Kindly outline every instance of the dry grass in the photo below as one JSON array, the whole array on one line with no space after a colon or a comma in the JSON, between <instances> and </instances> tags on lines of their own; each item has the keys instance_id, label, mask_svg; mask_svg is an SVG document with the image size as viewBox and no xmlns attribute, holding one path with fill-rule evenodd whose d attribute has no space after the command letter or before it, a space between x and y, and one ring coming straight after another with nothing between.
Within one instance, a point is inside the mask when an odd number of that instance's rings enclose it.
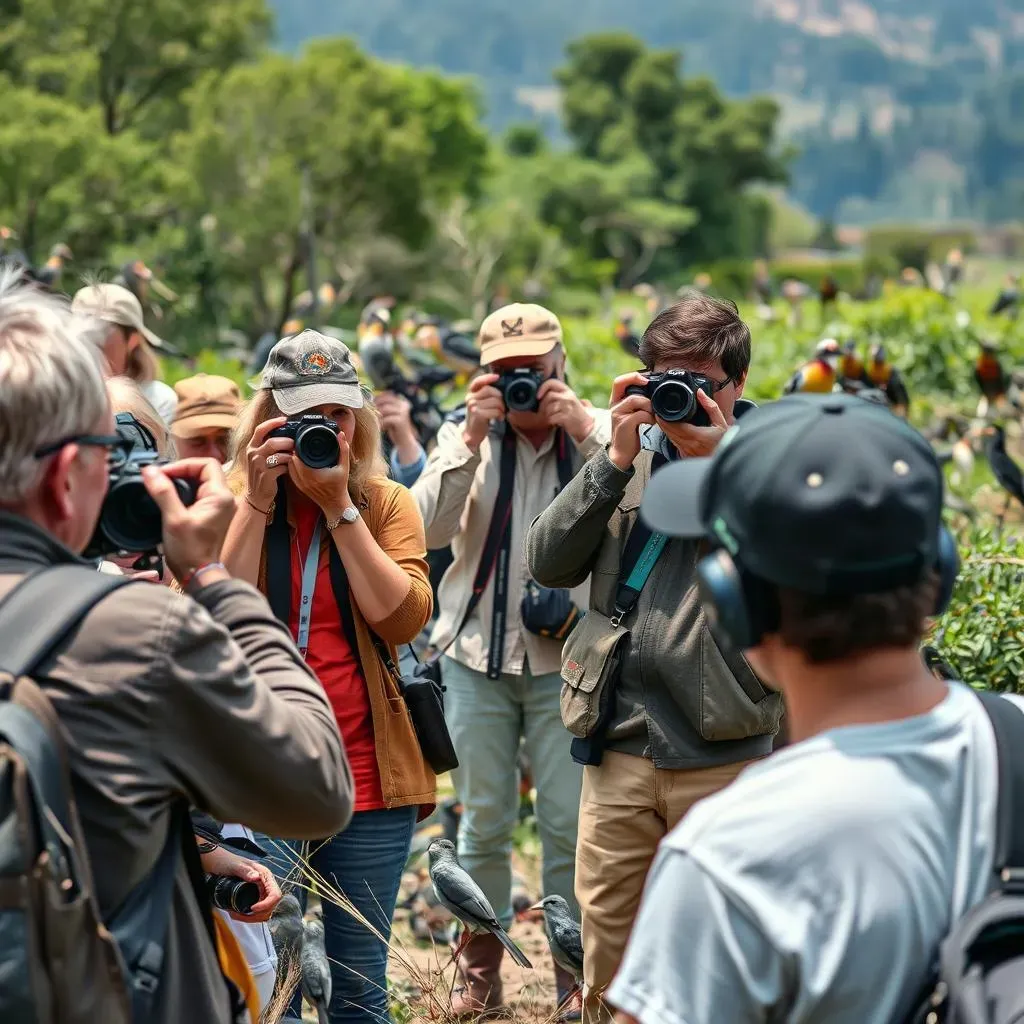
<instances>
[{"instance_id":1,"label":"dry grass","mask_svg":"<svg viewBox=\"0 0 1024 1024\"><path fill-rule=\"evenodd\" d=\"M452 1012L451 997L455 982L455 969L449 948L418 941L413 937L407 914L400 911L395 918L389 946L389 992L392 1018L399 1023L423 1019L442 1024L457 1024ZM542 926L534 921L513 925L513 935L534 965L534 970L523 970L506 956L502 973L509 1012L505 1019L531 1024L553 1024L556 1016L556 1004L554 974ZM288 851L294 860L294 871L289 880L324 902L329 902L344 910L383 941L381 933L344 894L313 869L309 862ZM274 998L263 1014L260 1024L277 1024L283 1018L298 980L298 967L292 963L279 983ZM538 872L535 844L528 843L515 857L517 870L534 885ZM315 1021L315 1015L304 1005L305 1019Z\"/></svg>"}]
</instances>

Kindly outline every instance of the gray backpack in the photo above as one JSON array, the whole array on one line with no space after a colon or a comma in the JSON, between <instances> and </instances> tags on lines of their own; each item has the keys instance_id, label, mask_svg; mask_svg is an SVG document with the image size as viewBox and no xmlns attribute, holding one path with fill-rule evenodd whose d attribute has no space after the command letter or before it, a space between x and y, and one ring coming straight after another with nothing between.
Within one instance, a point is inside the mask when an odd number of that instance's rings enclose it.
<instances>
[{"instance_id":1,"label":"gray backpack","mask_svg":"<svg viewBox=\"0 0 1024 1024\"><path fill-rule=\"evenodd\" d=\"M996 735L998 764L998 800L993 889L988 897L955 922L940 948L934 973L907 1024L1024 1024L1024 714L1019 707L994 693L978 692Z\"/></svg>"},{"instance_id":2,"label":"gray backpack","mask_svg":"<svg viewBox=\"0 0 1024 1024\"><path fill-rule=\"evenodd\" d=\"M39 670L97 602L128 579L102 574L79 565L63 565L30 574L0 604L0 1020L5 1024L135 1024L150 1020L161 973L176 865L188 842L195 852L186 806L174 810L166 842L151 873L131 892L109 921L101 920L83 833L72 792L66 748L52 703L29 676Z\"/></svg>"}]
</instances>

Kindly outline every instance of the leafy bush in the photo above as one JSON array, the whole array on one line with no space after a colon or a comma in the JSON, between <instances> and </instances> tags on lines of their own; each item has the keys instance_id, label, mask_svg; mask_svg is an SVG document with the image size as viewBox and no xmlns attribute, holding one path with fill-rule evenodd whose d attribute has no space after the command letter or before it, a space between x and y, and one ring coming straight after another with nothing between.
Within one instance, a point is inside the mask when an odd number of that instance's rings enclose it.
<instances>
[{"instance_id":1,"label":"leafy bush","mask_svg":"<svg viewBox=\"0 0 1024 1024\"><path fill-rule=\"evenodd\" d=\"M942 262L951 249L958 248L965 252L972 251L976 246L976 240L972 232L965 230L946 230L932 231L922 228L906 226L889 226L872 229L868 234L865 247L867 257L894 261L898 268L912 267L922 272L930 261Z\"/></svg>"},{"instance_id":2,"label":"leafy bush","mask_svg":"<svg viewBox=\"0 0 1024 1024\"><path fill-rule=\"evenodd\" d=\"M997 535L987 528L970 528L957 539L963 561L950 609L936 622L931 640L961 679L970 685L997 690L1024 693L1024 623L1021 610L1024 605L1024 539Z\"/></svg>"},{"instance_id":3,"label":"leafy bush","mask_svg":"<svg viewBox=\"0 0 1024 1024\"><path fill-rule=\"evenodd\" d=\"M864 266L860 259L849 257L829 260L796 260L776 261L771 264L771 271L774 279L780 282L790 278L804 282L816 290L824 277L829 274L836 280L840 291L855 295L863 290L866 276Z\"/></svg>"}]
</instances>

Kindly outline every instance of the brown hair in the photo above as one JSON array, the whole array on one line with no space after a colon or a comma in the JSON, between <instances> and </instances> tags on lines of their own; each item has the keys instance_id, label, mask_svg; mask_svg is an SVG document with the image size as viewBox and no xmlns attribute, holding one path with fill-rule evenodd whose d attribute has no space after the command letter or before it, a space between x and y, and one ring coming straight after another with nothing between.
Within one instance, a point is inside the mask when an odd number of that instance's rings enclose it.
<instances>
[{"instance_id":1,"label":"brown hair","mask_svg":"<svg viewBox=\"0 0 1024 1024\"><path fill-rule=\"evenodd\" d=\"M109 379L106 384L113 414L130 413L151 433L156 443L158 453L161 457L171 459L177 457L173 439L160 415L147 399L138 384L132 379L126 376L118 376Z\"/></svg>"},{"instance_id":2,"label":"brown hair","mask_svg":"<svg viewBox=\"0 0 1024 1024\"><path fill-rule=\"evenodd\" d=\"M352 498L357 502L367 499L366 488L369 479L376 477L387 478L387 468L381 453L381 432L378 412L368 398L362 407L354 410L355 428L351 449L351 460L349 486ZM258 391L246 404L239 415L238 424L232 436L231 451L232 464L227 480L237 492L245 489L248 465L244 454L258 426L267 420L283 415L277 408L271 389Z\"/></svg>"},{"instance_id":3,"label":"brown hair","mask_svg":"<svg viewBox=\"0 0 1024 1024\"><path fill-rule=\"evenodd\" d=\"M933 613L939 582L934 572L919 583L880 593L842 597L814 595L783 588L779 589L780 625L778 632L785 644L800 649L809 663L816 664L838 661L879 648L903 648L918 644L925 632L925 621Z\"/></svg>"},{"instance_id":4,"label":"brown hair","mask_svg":"<svg viewBox=\"0 0 1024 1024\"><path fill-rule=\"evenodd\" d=\"M749 367L751 356L751 338L749 329L740 316L736 303L697 293L688 296L659 313L646 328L639 347L640 358L650 372L658 363L679 360L691 360L696 366L719 362L726 374L734 383L742 380Z\"/></svg>"}]
</instances>

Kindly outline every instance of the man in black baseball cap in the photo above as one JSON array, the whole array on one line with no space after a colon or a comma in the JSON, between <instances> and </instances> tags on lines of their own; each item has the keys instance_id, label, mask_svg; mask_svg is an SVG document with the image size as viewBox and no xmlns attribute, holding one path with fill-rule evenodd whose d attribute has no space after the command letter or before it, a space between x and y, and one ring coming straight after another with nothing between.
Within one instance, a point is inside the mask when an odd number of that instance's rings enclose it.
<instances>
[{"instance_id":1,"label":"man in black baseball cap","mask_svg":"<svg viewBox=\"0 0 1024 1024\"><path fill-rule=\"evenodd\" d=\"M730 786L698 803L660 845L622 967L607 996L625 1024L787 1022L791 1024L854 1024L909 1019L952 921L986 896L992 872L998 780L994 734L984 707L968 687L931 676L918 653L927 618L944 611L957 573L956 546L941 524L943 474L926 440L885 409L849 395L798 395L752 411L725 435L712 458L683 460L656 472L646 490L640 513L654 531L704 540L697 574L703 605L719 639L742 649L759 676L785 694L793 744L744 769Z\"/></svg>"}]
</instances>

